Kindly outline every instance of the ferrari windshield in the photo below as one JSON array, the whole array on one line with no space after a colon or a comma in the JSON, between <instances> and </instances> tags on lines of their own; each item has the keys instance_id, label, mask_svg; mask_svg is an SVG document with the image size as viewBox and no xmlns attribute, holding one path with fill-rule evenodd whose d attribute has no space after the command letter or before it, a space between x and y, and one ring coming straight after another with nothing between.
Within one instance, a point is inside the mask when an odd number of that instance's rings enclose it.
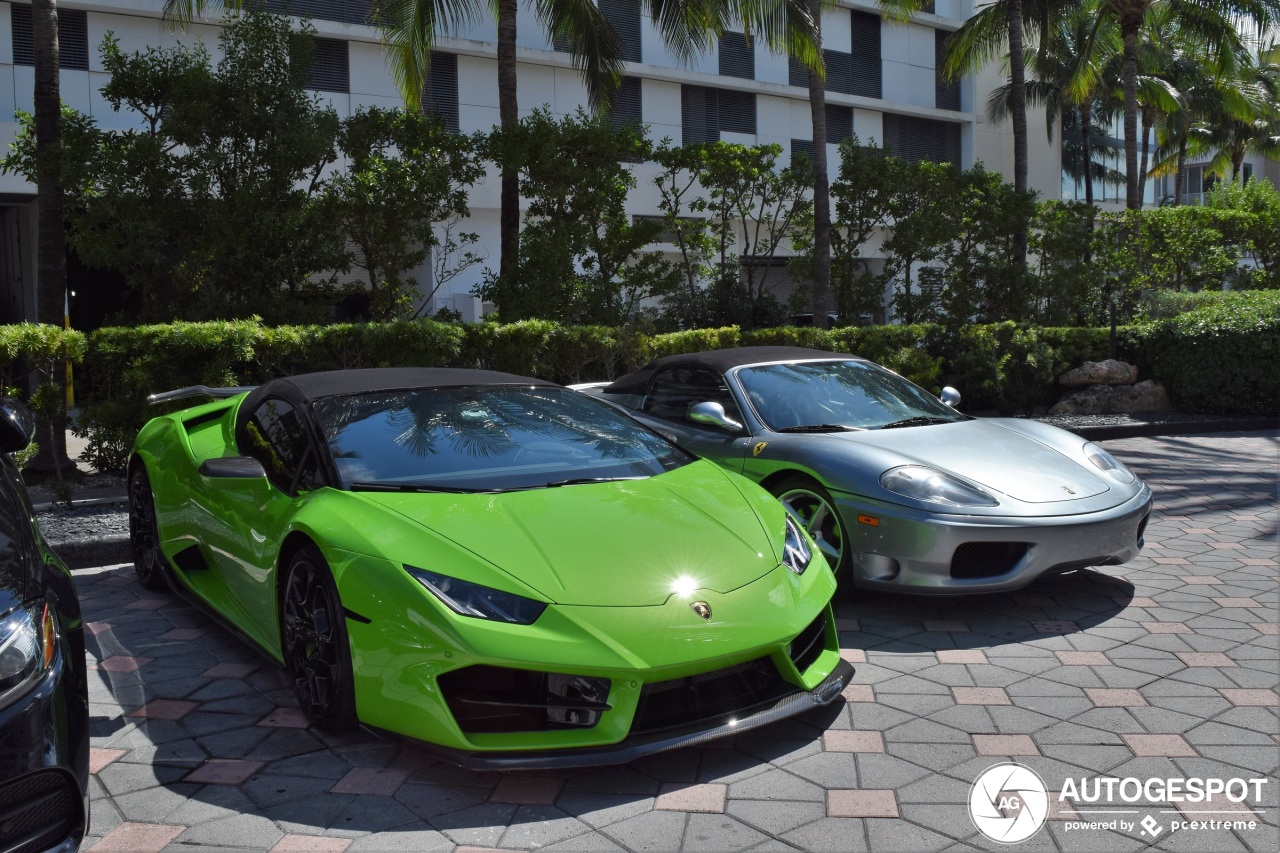
<instances>
[{"instance_id":1,"label":"ferrari windshield","mask_svg":"<svg viewBox=\"0 0 1280 853\"><path fill-rule=\"evenodd\" d=\"M489 385L454 388L391 391L323 398L313 403L313 411L320 425L344 487L358 490L503 491L653 476L692 462L694 458L605 404L566 389L552 387Z\"/></svg>"},{"instance_id":2,"label":"ferrari windshield","mask_svg":"<svg viewBox=\"0 0 1280 853\"><path fill-rule=\"evenodd\" d=\"M845 360L764 365L738 369L736 376L747 397L766 426L776 431L839 431L845 429L872 429L945 423L968 419L919 387L892 372L870 362Z\"/></svg>"}]
</instances>

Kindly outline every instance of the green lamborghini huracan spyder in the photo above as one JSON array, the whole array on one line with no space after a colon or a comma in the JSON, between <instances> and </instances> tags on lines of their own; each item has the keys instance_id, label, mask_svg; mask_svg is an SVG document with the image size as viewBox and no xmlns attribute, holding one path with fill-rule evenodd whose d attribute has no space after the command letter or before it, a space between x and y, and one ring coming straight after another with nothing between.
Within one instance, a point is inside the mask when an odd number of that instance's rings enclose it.
<instances>
[{"instance_id":1,"label":"green lamborghini huracan spyder","mask_svg":"<svg viewBox=\"0 0 1280 853\"><path fill-rule=\"evenodd\" d=\"M540 380L479 370L398 368L317 373L273 380L254 389L199 389L221 399L150 420L137 439L129 470L131 535L138 579L148 589L168 587L193 600L289 670L303 711L314 726L336 732L356 725L422 743L462 765L509 768L608 764L757 727L836 700L854 672L840 657L830 601L836 581L809 538L768 493L742 477L696 458L606 404Z\"/></svg>"}]
</instances>

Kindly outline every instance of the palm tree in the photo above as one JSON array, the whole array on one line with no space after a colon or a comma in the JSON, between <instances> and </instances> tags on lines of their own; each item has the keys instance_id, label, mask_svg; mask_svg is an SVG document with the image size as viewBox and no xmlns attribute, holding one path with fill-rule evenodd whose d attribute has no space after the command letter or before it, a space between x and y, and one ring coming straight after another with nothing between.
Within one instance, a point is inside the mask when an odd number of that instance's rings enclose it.
<instances>
[{"instance_id":1,"label":"palm tree","mask_svg":"<svg viewBox=\"0 0 1280 853\"><path fill-rule=\"evenodd\" d=\"M1280 14L1280 0L1105 0L1099 7L1099 16L1111 18L1119 24L1123 47L1123 114L1127 184L1126 205L1129 209L1139 209L1142 203L1137 147L1138 111L1139 37L1149 9L1158 3L1164 3L1181 28L1201 40L1210 55L1218 56L1230 48L1237 37L1237 24L1253 23L1260 33L1266 30Z\"/></svg>"},{"instance_id":2,"label":"palm tree","mask_svg":"<svg viewBox=\"0 0 1280 853\"><path fill-rule=\"evenodd\" d=\"M1024 85L1025 104L1044 107L1048 142L1053 143L1056 125L1061 121L1063 137L1063 169L1074 178L1084 181L1087 204L1094 205L1093 180L1110 178L1109 170L1093 161L1093 148L1102 139L1096 128L1099 119L1107 122L1108 110L1104 97L1104 67L1109 48L1113 54L1120 47L1114 26L1095 33L1090 8L1100 0L1087 0L1082 6L1067 11L1041 33L1038 48L1025 51L1025 64L1031 73ZM993 122L1003 122L1011 116L1014 106L1014 90L1011 82L992 91L988 98L986 113ZM1073 141L1067 138L1069 130L1076 132ZM1069 158L1068 151L1076 152L1077 156Z\"/></svg>"},{"instance_id":3,"label":"palm tree","mask_svg":"<svg viewBox=\"0 0 1280 853\"><path fill-rule=\"evenodd\" d=\"M67 281L65 224L63 219L64 197L61 174L56 165L61 160L62 134L60 88L60 53L56 0L32 0L34 64L34 109L37 168L37 321L58 326L63 324ZM40 441L40 455L30 464L41 470L52 469L61 480L62 466L71 464L66 452L65 438L66 416L65 411L45 422L42 414L41 431L49 433L50 442ZM56 372L47 379L61 384L62 378Z\"/></svg>"},{"instance_id":4,"label":"palm tree","mask_svg":"<svg viewBox=\"0 0 1280 853\"><path fill-rule=\"evenodd\" d=\"M1280 160L1280 64L1279 57L1263 52L1256 61L1251 57L1240 66L1238 75L1220 81L1221 98L1210 102L1201 117L1190 129L1190 154L1213 153L1213 157L1205 166L1205 172L1225 177L1229 173L1231 182L1239 180L1244 159L1250 153Z\"/></svg>"},{"instance_id":5,"label":"palm tree","mask_svg":"<svg viewBox=\"0 0 1280 853\"><path fill-rule=\"evenodd\" d=\"M832 300L830 277L831 257L831 238L830 193L826 145L827 141L825 89L826 85L825 74L811 73L807 77L812 126L813 210L812 314L814 327L824 329L828 327ZM822 0L808 0L808 11L815 28L814 35L817 55L822 56L821 13Z\"/></svg>"},{"instance_id":6,"label":"palm tree","mask_svg":"<svg viewBox=\"0 0 1280 853\"><path fill-rule=\"evenodd\" d=\"M1051 28L1077 0L997 0L981 9L948 39L942 74L953 81L964 74L981 68L1007 51L1009 62L1009 88L1011 95L1008 107L1012 126L1014 146L1014 187L1019 192L1026 192L1028 187L1028 147L1026 116L1026 31L1028 22L1033 33L1044 43ZM917 10L924 4L919 0L877 0L882 7L897 10ZM1016 236L1016 256L1019 263L1026 263L1027 231L1024 225Z\"/></svg>"}]
</instances>

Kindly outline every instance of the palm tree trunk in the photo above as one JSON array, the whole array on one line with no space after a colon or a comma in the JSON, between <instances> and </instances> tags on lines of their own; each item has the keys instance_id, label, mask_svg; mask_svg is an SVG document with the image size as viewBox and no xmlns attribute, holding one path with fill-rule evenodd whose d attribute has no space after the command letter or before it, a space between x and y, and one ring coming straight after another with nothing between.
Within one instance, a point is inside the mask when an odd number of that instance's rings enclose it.
<instances>
[{"instance_id":1,"label":"palm tree trunk","mask_svg":"<svg viewBox=\"0 0 1280 853\"><path fill-rule=\"evenodd\" d=\"M1154 121L1154 115L1148 115L1148 111L1143 111L1142 122L1142 141L1141 162L1139 176L1139 197L1145 200L1145 187L1149 160L1150 134Z\"/></svg>"},{"instance_id":2,"label":"palm tree trunk","mask_svg":"<svg viewBox=\"0 0 1280 853\"><path fill-rule=\"evenodd\" d=\"M1142 196L1139 189L1139 167L1137 149L1138 120L1137 115L1137 35L1142 23L1144 9L1134 4L1126 5L1121 17L1121 31L1123 39L1123 120L1126 169L1126 209L1140 209L1142 205Z\"/></svg>"},{"instance_id":3,"label":"palm tree trunk","mask_svg":"<svg viewBox=\"0 0 1280 853\"><path fill-rule=\"evenodd\" d=\"M40 323L63 325L66 291L66 242L63 212L64 200L60 171L62 140L60 86L60 50L58 38L58 18L55 0L34 0L32 6L34 59L34 98L37 162L37 318ZM31 464L32 468L55 471L60 479L63 466L70 466L65 444L66 412L51 415L39 433L50 435L49 447L41 443L39 455ZM44 378L61 386L65 380L61 370L55 368L52 376Z\"/></svg>"},{"instance_id":4,"label":"palm tree trunk","mask_svg":"<svg viewBox=\"0 0 1280 853\"><path fill-rule=\"evenodd\" d=\"M1186 142L1185 138L1180 144L1178 153L1175 176L1173 205L1181 205L1184 191Z\"/></svg>"},{"instance_id":5,"label":"palm tree trunk","mask_svg":"<svg viewBox=\"0 0 1280 853\"><path fill-rule=\"evenodd\" d=\"M505 161L501 166L500 207L500 284L498 291L501 295L500 311L503 320L509 322L521 319L523 313L515 296L520 285L518 260L520 219L519 201L520 199L518 165ZM517 91L516 44L518 0L498 0L497 51L500 125L504 131L511 132L519 122Z\"/></svg>"},{"instance_id":6,"label":"palm tree trunk","mask_svg":"<svg viewBox=\"0 0 1280 853\"><path fill-rule=\"evenodd\" d=\"M828 167L826 146L827 142L825 82L811 72L808 76L809 97L811 109L813 148L812 158L813 176L814 230L812 284L813 326L824 329L829 327L828 315L832 303L830 278L831 228ZM815 22L816 50L821 56L821 8L819 0L808 0L808 9Z\"/></svg>"},{"instance_id":7,"label":"palm tree trunk","mask_svg":"<svg viewBox=\"0 0 1280 853\"><path fill-rule=\"evenodd\" d=\"M1011 115L1014 140L1014 180L1015 190L1020 193L1026 192L1028 187L1028 151L1026 107L1024 32L1021 0L1009 0L1007 7L1008 35L1010 58L1010 81L1012 92L1012 104ZM1015 263L1021 266L1025 264L1028 244L1028 224L1024 221L1019 224L1015 237Z\"/></svg>"},{"instance_id":8,"label":"palm tree trunk","mask_svg":"<svg viewBox=\"0 0 1280 853\"><path fill-rule=\"evenodd\" d=\"M1093 170L1091 142L1091 119L1092 103L1086 103L1079 106L1079 114L1081 123L1082 151L1084 170L1086 201L1092 210L1094 204L1093 177ZM1092 218L1092 211L1089 216Z\"/></svg>"}]
</instances>

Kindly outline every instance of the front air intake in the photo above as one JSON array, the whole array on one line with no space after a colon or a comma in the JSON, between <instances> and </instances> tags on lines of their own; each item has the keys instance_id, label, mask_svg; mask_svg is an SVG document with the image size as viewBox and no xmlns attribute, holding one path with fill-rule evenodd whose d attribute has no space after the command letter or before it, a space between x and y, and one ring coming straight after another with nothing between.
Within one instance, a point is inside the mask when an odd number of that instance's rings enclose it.
<instances>
[{"instance_id":1,"label":"front air intake","mask_svg":"<svg viewBox=\"0 0 1280 853\"><path fill-rule=\"evenodd\" d=\"M953 579L987 578L1002 575L1012 570L1025 555L1028 548L1028 543L1008 542L971 542L960 545L953 554L951 565L950 574Z\"/></svg>"}]
</instances>

